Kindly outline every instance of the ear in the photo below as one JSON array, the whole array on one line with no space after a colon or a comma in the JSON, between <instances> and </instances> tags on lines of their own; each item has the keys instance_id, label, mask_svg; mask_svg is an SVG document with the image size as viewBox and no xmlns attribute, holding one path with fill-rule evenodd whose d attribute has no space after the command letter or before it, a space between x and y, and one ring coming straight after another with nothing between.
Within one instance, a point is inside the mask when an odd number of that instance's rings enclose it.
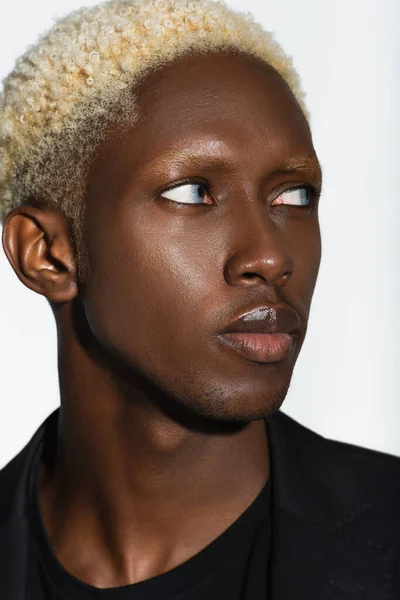
<instances>
[{"instance_id":1,"label":"ear","mask_svg":"<svg viewBox=\"0 0 400 600\"><path fill-rule=\"evenodd\" d=\"M43 295L51 302L59 303L71 301L78 293L76 277L76 268L73 249L70 241L66 219L59 209L52 207L39 207L22 206L12 210L6 215L3 226L2 243L6 255L17 276L23 284L37 293Z\"/></svg>"}]
</instances>

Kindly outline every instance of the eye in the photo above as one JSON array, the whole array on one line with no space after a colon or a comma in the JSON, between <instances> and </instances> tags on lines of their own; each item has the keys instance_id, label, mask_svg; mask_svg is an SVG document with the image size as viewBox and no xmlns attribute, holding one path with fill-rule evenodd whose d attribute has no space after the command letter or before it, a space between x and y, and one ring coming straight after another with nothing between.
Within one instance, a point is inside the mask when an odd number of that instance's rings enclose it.
<instances>
[{"instance_id":1,"label":"eye","mask_svg":"<svg viewBox=\"0 0 400 600\"><path fill-rule=\"evenodd\" d=\"M164 191L160 194L162 198L165 198L174 202L186 204L214 204L208 195L208 189L206 185L192 182L193 183L182 183L175 186Z\"/></svg>"},{"instance_id":2,"label":"eye","mask_svg":"<svg viewBox=\"0 0 400 600\"><path fill-rule=\"evenodd\" d=\"M285 191L280 194L277 199L272 202L272 205L288 204L290 205L302 207L306 207L311 206L314 195L314 191L312 187L308 186L303 186L305 187L293 188Z\"/></svg>"}]
</instances>

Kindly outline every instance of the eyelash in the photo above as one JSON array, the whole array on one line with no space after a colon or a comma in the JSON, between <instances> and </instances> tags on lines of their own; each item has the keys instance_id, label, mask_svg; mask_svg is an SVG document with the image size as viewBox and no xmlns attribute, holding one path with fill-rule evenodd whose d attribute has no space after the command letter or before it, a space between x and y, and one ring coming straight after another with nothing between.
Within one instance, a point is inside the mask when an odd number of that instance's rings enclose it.
<instances>
[{"instance_id":1,"label":"eyelash","mask_svg":"<svg viewBox=\"0 0 400 600\"><path fill-rule=\"evenodd\" d=\"M189 203L178 202L167 198L163 199L163 193L167 192L180 187L186 184L197 185L195 184L202 186L210 196L211 185L201 180L197 180L188 178L182 180L175 184L174 184L167 188L165 188L159 193L159 197L167 202L175 205L186 206L201 206L201 203L196 204L194 203L189 204Z\"/></svg>"},{"instance_id":2,"label":"eyelash","mask_svg":"<svg viewBox=\"0 0 400 600\"><path fill-rule=\"evenodd\" d=\"M186 178L171 186L162 190L159 195L161 199L171 204L187 207L188 206L210 206L209 204L195 203L188 203L178 202L171 199L162 197L163 193L182 186L186 184L199 185L205 189L208 195L212 197L211 193L212 186L204 181ZM321 191L314 186L309 184L302 185L298 185L281 191L277 197L285 192L292 191L299 189L306 189L308 193L309 203L304 206L298 206L287 204L281 204L276 206L297 208L305 210L311 210L314 206L317 200L321 195Z\"/></svg>"}]
</instances>

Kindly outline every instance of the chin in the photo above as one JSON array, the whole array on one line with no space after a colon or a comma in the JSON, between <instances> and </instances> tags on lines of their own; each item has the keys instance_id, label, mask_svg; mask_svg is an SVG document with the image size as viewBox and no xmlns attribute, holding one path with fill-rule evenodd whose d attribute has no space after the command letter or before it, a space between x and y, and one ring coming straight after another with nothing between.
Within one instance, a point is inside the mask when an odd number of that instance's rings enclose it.
<instances>
[{"instance_id":1,"label":"chin","mask_svg":"<svg viewBox=\"0 0 400 600\"><path fill-rule=\"evenodd\" d=\"M247 422L265 419L278 411L282 405L287 393L286 389L273 394L266 392L261 400L257 402L255 398L245 399L238 403L228 402L223 406L219 406L209 414L209 418L226 422Z\"/></svg>"},{"instance_id":2,"label":"chin","mask_svg":"<svg viewBox=\"0 0 400 600\"><path fill-rule=\"evenodd\" d=\"M282 405L289 389L291 379L291 375L278 382L274 381L274 385L265 384L257 386L248 385L231 387L208 382L202 389L201 393L194 394L174 395L174 403L177 407L177 412L184 416L186 421L200 422L229 423L244 423L267 418L278 411Z\"/></svg>"}]
</instances>

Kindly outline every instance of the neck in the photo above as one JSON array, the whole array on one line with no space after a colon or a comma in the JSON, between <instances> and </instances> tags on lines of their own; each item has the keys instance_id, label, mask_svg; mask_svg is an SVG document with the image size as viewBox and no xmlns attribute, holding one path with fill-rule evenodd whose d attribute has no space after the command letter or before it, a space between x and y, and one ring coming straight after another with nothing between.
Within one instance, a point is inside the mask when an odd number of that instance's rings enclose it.
<instances>
[{"instance_id":1,"label":"neck","mask_svg":"<svg viewBox=\"0 0 400 600\"><path fill-rule=\"evenodd\" d=\"M51 473L43 467L40 475L39 492L44 523L56 555L67 570L80 579L97 587L114 587L143 580L162 573L180 564L203 549L231 525L258 495L269 476L269 458L265 424L259 421L234 426L196 419L177 419L166 413L142 385L128 389L106 369L92 359L79 344L70 341L59 345L59 366L61 405L55 468Z\"/></svg>"}]
</instances>

